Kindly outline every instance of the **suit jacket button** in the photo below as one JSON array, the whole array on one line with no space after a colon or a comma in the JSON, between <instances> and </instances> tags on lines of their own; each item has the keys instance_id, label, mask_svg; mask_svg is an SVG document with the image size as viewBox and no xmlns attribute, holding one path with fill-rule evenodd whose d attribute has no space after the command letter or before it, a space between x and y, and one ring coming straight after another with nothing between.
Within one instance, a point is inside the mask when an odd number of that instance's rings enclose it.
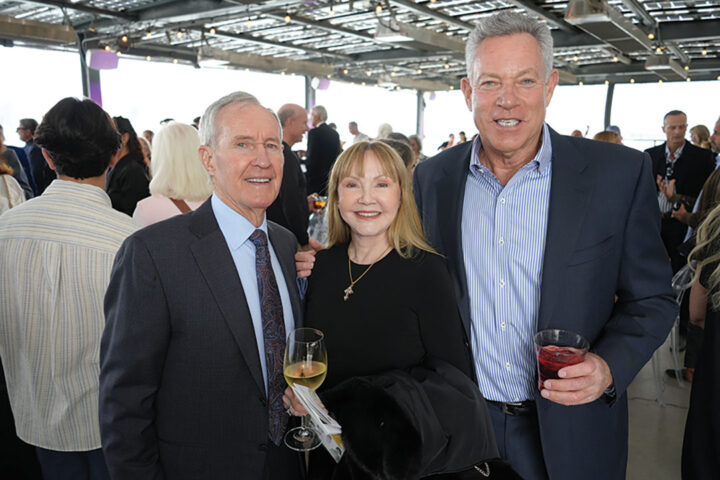
<instances>
[{"instance_id":1,"label":"suit jacket button","mask_svg":"<svg viewBox=\"0 0 720 480\"><path fill-rule=\"evenodd\" d=\"M267 402L265 398L263 397L258 397L258 398L260 402L263 407L267 407Z\"/></svg>"},{"instance_id":2,"label":"suit jacket button","mask_svg":"<svg viewBox=\"0 0 720 480\"><path fill-rule=\"evenodd\" d=\"M258 449L263 452L267 451L268 448L266 444L260 444L259 446L258 444Z\"/></svg>"}]
</instances>

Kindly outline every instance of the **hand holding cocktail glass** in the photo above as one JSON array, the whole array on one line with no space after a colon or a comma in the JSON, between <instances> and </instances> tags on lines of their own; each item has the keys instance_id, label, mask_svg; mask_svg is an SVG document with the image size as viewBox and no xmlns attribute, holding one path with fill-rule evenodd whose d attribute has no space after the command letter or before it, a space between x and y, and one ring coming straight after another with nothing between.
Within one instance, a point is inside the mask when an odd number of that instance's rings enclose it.
<instances>
[{"instance_id":1,"label":"hand holding cocktail glass","mask_svg":"<svg viewBox=\"0 0 720 480\"><path fill-rule=\"evenodd\" d=\"M588 351L589 343L580 335L563 330L544 330L537 333L535 337L536 351L538 360L539 388L543 397L554 402L565 405L578 405L592 402L601 396L613 383L612 375L606 362L599 356Z\"/></svg>"}]
</instances>

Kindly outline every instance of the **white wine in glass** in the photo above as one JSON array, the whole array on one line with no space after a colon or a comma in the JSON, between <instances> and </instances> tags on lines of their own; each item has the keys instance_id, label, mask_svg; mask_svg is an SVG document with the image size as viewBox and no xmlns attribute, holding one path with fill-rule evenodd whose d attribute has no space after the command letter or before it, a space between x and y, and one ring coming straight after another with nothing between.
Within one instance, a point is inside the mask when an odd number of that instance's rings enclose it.
<instances>
[{"instance_id":1,"label":"white wine in glass","mask_svg":"<svg viewBox=\"0 0 720 480\"><path fill-rule=\"evenodd\" d=\"M292 331L288 337L284 357L284 376L289 386L300 385L315 390L323 383L327 373L327 354L323 333L317 329L307 328L299 328ZM288 431L285 437L285 444L290 448L297 451L310 451L322 444L319 436L306 426L306 416L302 416L301 421L301 426Z\"/></svg>"}]
</instances>

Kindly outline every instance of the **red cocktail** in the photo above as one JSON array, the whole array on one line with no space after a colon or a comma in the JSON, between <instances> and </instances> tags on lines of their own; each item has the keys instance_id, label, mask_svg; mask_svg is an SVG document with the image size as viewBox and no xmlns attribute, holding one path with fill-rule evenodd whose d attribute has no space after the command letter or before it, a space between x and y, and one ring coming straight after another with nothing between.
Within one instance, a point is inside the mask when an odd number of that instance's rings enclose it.
<instances>
[{"instance_id":1,"label":"red cocktail","mask_svg":"<svg viewBox=\"0 0 720 480\"><path fill-rule=\"evenodd\" d=\"M559 379L558 371L564 367L580 363L584 360L589 347L588 341L580 335L573 332L555 329L553 330L545 330L538 332L535 336L535 344L538 363L538 385L541 390L546 379Z\"/></svg>"}]
</instances>

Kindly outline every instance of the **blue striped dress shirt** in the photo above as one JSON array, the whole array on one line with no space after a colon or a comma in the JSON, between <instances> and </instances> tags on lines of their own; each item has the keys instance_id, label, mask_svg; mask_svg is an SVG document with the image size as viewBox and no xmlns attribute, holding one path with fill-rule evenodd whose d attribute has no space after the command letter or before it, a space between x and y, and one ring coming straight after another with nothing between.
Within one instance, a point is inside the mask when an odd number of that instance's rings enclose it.
<instances>
[{"instance_id":1,"label":"blue striped dress shirt","mask_svg":"<svg viewBox=\"0 0 720 480\"><path fill-rule=\"evenodd\" d=\"M516 402L534 398L536 371L533 337L536 330L539 311L542 269L547 227L551 180L552 150L548 125L543 125L542 144L534 159L519 169L504 187L490 170L481 164L478 156L482 146L479 137L474 141L464 197L461 228L463 255L469 292L471 319L471 341L480 390L486 399L505 402Z\"/></svg>"}]
</instances>

